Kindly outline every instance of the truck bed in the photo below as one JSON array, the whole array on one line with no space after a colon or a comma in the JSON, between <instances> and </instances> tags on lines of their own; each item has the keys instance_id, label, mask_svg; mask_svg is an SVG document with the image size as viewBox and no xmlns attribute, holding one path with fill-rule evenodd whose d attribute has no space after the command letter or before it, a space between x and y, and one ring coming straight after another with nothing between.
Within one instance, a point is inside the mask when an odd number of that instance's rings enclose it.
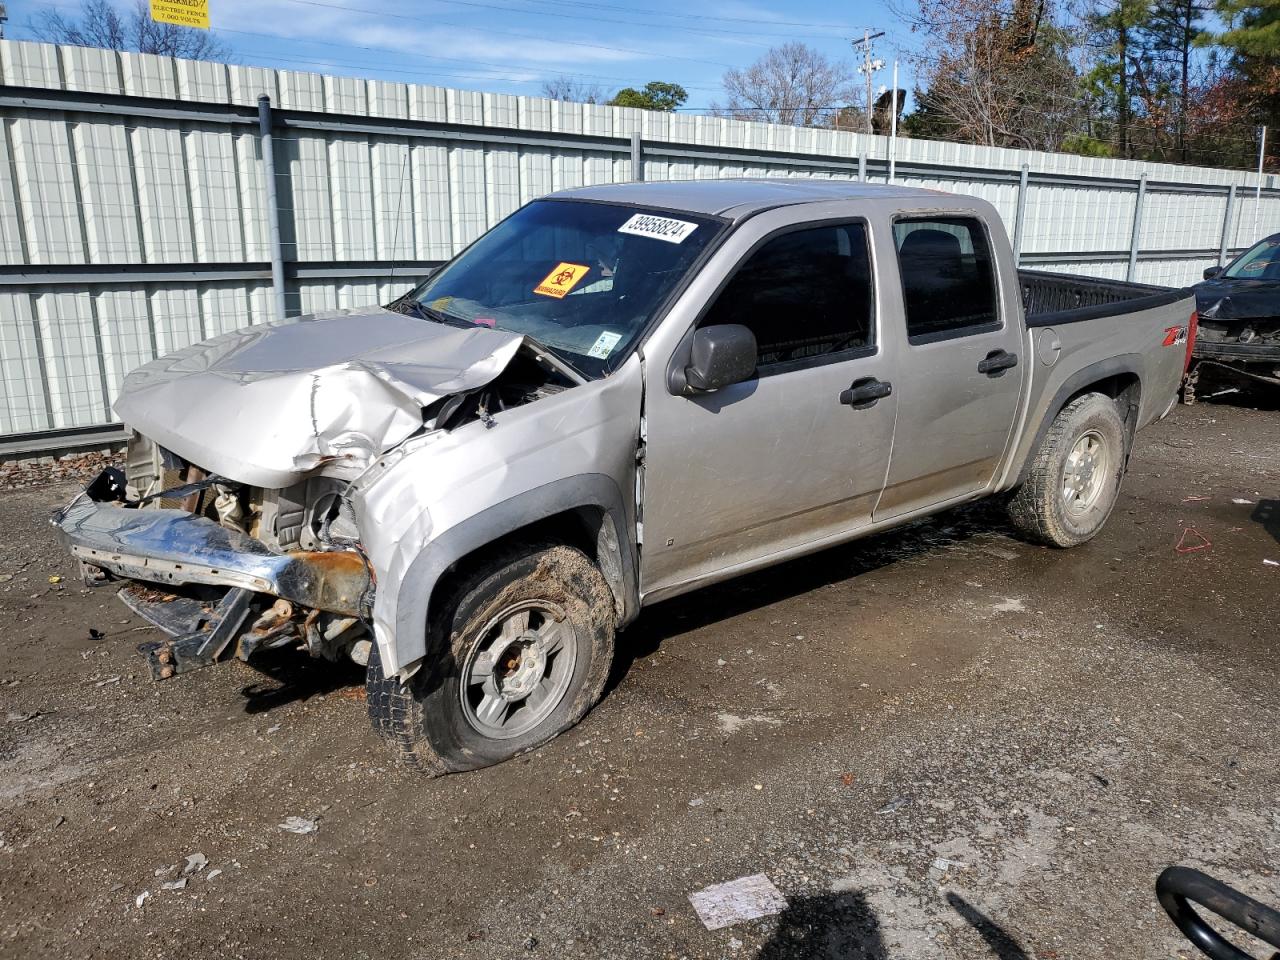
<instances>
[{"instance_id":1,"label":"truck bed","mask_svg":"<svg viewBox=\"0 0 1280 960\"><path fill-rule=\"evenodd\" d=\"M1027 327L1039 327L1078 322L1131 313L1174 303L1190 295L1189 290L1076 275L1019 269L1018 274Z\"/></svg>"}]
</instances>

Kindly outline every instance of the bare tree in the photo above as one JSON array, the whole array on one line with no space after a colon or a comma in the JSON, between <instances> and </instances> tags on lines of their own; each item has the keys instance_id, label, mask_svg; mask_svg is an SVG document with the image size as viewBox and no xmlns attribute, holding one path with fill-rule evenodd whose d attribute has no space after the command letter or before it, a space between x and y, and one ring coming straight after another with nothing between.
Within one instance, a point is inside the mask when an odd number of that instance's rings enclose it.
<instances>
[{"instance_id":1,"label":"bare tree","mask_svg":"<svg viewBox=\"0 0 1280 960\"><path fill-rule=\"evenodd\" d=\"M760 59L745 69L732 69L724 74L723 83L727 97L726 104L712 104L712 114L739 119L758 120L804 126L825 126L848 118L850 107L860 111L856 86L850 82L851 70L847 65L829 59L819 51L801 42L793 41L771 49Z\"/></svg>"},{"instance_id":2,"label":"bare tree","mask_svg":"<svg viewBox=\"0 0 1280 960\"><path fill-rule=\"evenodd\" d=\"M151 18L147 0L138 0L123 12L107 0L83 0L78 17L69 17L55 9L46 9L34 17L29 26L36 37L47 42L171 56L184 59L203 60L227 60L231 50L205 30L155 22Z\"/></svg>"},{"instance_id":3,"label":"bare tree","mask_svg":"<svg viewBox=\"0 0 1280 960\"><path fill-rule=\"evenodd\" d=\"M1078 78L1068 55L1068 35L1052 23L1046 0L920 0L920 11L912 28L926 34L925 52L916 58L917 75L926 87L931 120L949 139L994 146L1057 150L1069 132L1078 128L1083 109L1078 97Z\"/></svg>"},{"instance_id":4,"label":"bare tree","mask_svg":"<svg viewBox=\"0 0 1280 960\"><path fill-rule=\"evenodd\" d=\"M595 104L605 102L610 96L597 84L584 83L567 76L559 76L546 81L542 84L542 96L554 100Z\"/></svg>"}]
</instances>

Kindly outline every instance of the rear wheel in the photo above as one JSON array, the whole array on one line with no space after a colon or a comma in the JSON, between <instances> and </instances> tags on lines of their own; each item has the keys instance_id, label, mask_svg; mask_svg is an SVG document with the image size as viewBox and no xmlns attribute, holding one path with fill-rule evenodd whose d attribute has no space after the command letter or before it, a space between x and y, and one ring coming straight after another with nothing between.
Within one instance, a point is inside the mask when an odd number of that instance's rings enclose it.
<instances>
[{"instance_id":1,"label":"rear wheel","mask_svg":"<svg viewBox=\"0 0 1280 960\"><path fill-rule=\"evenodd\" d=\"M433 613L425 662L406 685L383 675L377 651L371 656L368 679L370 716L375 726L395 744L406 761L430 774L458 771L492 765L540 745L578 722L600 697L612 662L615 620L612 594L600 571L581 551L562 545L524 546L505 551L454 583Z\"/></svg>"},{"instance_id":2,"label":"rear wheel","mask_svg":"<svg viewBox=\"0 0 1280 960\"><path fill-rule=\"evenodd\" d=\"M1072 547L1088 541L1102 528L1116 502L1125 466L1125 428L1113 400L1101 394L1089 393L1075 399L1058 414L1037 451L1025 482L1015 493L1009 504L1009 517L1017 529L1034 541L1057 547Z\"/></svg>"}]
</instances>

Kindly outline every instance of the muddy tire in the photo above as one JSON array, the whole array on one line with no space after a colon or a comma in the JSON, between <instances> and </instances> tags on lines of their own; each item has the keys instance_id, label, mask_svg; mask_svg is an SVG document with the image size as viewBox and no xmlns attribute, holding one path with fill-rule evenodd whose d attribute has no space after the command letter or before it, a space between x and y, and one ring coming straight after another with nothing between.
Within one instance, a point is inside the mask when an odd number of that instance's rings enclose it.
<instances>
[{"instance_id":1,"label":"muddy tire","mask_svg":"<svg viewBox=\"0 0 1280 960\"><path fill-rule=\"evenodd\" d=\"M433 603L433 622L428 626L426 661L406 685L384 676L376 645L370 657L367 680L369 714L375 728L389 739L405 762L431 775L486 767L535 748L576 724L600 698L613 659L615 620L613 596L599 569L580 551L567 546L543 544L509 548L448 586L439 604Z\"/></svg>"},{"instance_id":2,"label":"muddy tire","mask_svg":"<svg viewBox=\"0 0 1280 960\"><path fill-rule=\"evenodd\" d=\"M1027 538L1046 545L1063 548L1076 546L1093 538L1107 521L1117 499L1126 461L1126 431L1114 402L1103 394L1087 393L1070 402L1055 418L1034 457L1027 478L1010 500L1008 510L1011 522Z\"/></svg>"}]
</instances>

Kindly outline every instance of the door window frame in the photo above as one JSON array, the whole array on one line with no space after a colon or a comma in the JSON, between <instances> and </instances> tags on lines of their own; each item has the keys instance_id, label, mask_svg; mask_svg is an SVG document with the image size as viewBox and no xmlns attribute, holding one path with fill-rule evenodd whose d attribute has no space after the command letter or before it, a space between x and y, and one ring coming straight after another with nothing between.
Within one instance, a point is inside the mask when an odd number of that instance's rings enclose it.
<instances>
[{"instance_id":1,"label":"door window frame","mask_svg":"<svg viewBox=\"0 0 1280 960\"><path fill-rule=\"evenodd\" d=\"M902 306L903 334L909 346L920 346L978 335L1002 332L1006 326L999 266L990 227L985 218L972 210L942 211L930 210L926 212L918 211L904 211L894 214L890 221L890 241L894 250L895 268L899 278ZM917 335L910 334L907 300L906 279L902 270L900 251L893 228L900 222L925 222L945 219L959 219L970 220L978 224L986 241L990 262L990 271L993 287L993 303L996 319L990 322Z\"/></svg>"},{"instance_id":2,"label":"door window frame","mask_svg":"<svg viewBox=\"0 0 1280 960\"><path fill-rule=\"evenodd\" d=\"M863 346L832 353L779 362L756 368L756 378L764 378L824 365L875 356L881 351L881 308L878 293L879 270L871 221L865 216L844 216L794 223L776 229L759 238L738 260L724 277L699 311L686 336L701 328L706 317L729 285L750 260L768 243L781 236L825 227L860 226L864 229L870 281L869 297L871 306L869 333L871 342Z\"/></svg>"}]
</instances>

